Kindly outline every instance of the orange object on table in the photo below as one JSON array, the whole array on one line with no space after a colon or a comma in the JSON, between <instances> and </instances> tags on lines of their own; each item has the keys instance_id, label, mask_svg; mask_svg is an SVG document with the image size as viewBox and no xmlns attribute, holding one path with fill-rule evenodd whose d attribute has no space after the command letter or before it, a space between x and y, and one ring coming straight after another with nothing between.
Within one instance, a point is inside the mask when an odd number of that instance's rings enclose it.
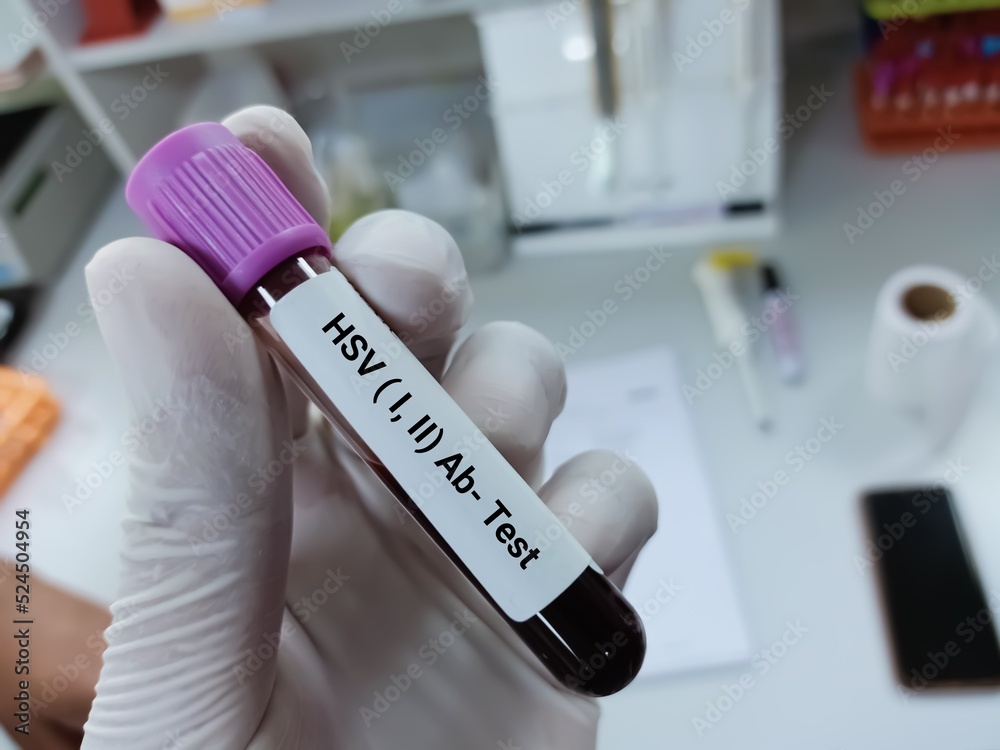
<instances>
[{"instance_id":1,"label":"orange object on table","mask_svg":"<svg viewBox=\"0 0 1000 750\"><path fill-rule=\"evenodd\" d=\"M877 153L902 153L932 148L942 132L958 134L958 138L949 148L960 149L1000 147L1000 107L994 106L945 108L941 106L928 108L923 114L876 107L872 100L872 75L868 64L862 63L856 67L854 77L855 104L863 140L870 150Z\"/></svg>"},{"instance_id":2,"label":"orange object on table","mask_svg":"<svg viewBox=\"0 0 1000 750\"><path fill-rule=\"evenodd\" d=\"M59 405L41 378L21 373L10 368L0 366L0 494L4 493L30 460L40 449L56 425L59 415Z\"/></svg>"},{"instance_id":3,"label":"orange object on table","mask_svg":"<svg viewBox=\"0 0 1000 750\"><path fill-rule=\"evenodd\" d=\"M86 23L81 42L86 43L98 42L140 34L144 32L160 11L156 0L83 0Z\"/></svg>"},{"instance_id":4,"label":"orange object on table","mask_svg":"<svg viewBox=\"0 0 1000 750\"><path fill-rule=\"evenodd\" d=\"M857 66L854 75L854 98L862 137L869 150L880 153L901 153L925 150L964 149L1000 146L1000 11L986 10L906 19L894 19L892 24L880 26L881 38L872 38L866 60Z\"/></svg>"}]
</instances>

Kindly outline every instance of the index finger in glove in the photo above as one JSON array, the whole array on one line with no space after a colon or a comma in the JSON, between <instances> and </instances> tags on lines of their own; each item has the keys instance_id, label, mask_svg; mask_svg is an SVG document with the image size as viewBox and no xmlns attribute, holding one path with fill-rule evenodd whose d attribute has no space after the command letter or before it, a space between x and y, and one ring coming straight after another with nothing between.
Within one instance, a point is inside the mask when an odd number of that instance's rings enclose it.
<instances>
[{"instance_id":1,"label":"index finger in glove","mask_svg":"<svg viewBox=\"0 0 1000 750\"><path fill-rule=\"evenodd\" d=\"M291 525L291 472L271 473L270 463L294 457L282 390L274 365L257 346L226 346L242 320L229 302L193 261L176 248L157 240L136 238L117 241L99 251L87 268L87 282L92 294L118 276L131 279L109 304L96 309L98 324L120 375L134 421L155 425L131 451L129 466L130 492L124 524L121 583L96 696L85 730L84 748L161 748L171 735L192 747L244 747L264 712L274 676L274 660L263 660L252 670L247 667L247 654L258 654L281 630Z\"/></svg>"}]
</instances>

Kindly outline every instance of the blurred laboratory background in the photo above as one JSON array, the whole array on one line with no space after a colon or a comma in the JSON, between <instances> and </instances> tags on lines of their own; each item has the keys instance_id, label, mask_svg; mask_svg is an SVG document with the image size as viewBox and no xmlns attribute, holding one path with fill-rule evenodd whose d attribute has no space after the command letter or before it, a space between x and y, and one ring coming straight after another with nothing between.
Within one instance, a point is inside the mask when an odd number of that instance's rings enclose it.
<instances>
[{"instance_id":1,"label":"blurred laboratory background","mask_svg":"<svg viewBox=\"0 0 1000 750\"><path fill-rule=\"evenodd\" d=\"M127 471L109 457L128 454L126 412L93 312L114 297L88 299L82 268L103 243L145 231L124 203L123 182L142 154L172 130L259 103L287 109L304 126L332 198L331 238L370 211L400 207L435 219L453 235L464 255L477 301L468 330L494 319L519 319L549 336L566 362L570 394L547 447L551 465L591 446L624 451L647 469L660 497L660 529L639 559L625 592L643 617L650 640L648 662L634 685L601 703L600 750L719 749L1000 748L1000 660L996 648L1000 594L1000 387L995 353L1000 299L1000 0L0 0L0 556L16 558L15 513L30 508L32 569L65 589L106 605L115 595Z\"/></svg>"}]
</instances>

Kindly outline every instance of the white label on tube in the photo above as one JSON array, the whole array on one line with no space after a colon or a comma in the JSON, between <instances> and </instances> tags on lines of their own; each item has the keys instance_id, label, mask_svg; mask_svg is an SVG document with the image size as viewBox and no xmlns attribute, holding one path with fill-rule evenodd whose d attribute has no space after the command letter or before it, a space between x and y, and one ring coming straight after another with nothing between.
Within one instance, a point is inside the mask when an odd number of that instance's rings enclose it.
<instances>
[{"instance_id":1,"label":"white label on tube","mask_svg":"<svg viewBox=\"0 0 1000 750\"><path fill-rule=\"evenodd\" d=\"M569 586L592 562L588 554L436 381L378 317L339 271L331 270L298 286L277 302L270 313L271 324L293 354L471 572L509 618L521 622L537 614Z\"/></svg>"}]
</instances>

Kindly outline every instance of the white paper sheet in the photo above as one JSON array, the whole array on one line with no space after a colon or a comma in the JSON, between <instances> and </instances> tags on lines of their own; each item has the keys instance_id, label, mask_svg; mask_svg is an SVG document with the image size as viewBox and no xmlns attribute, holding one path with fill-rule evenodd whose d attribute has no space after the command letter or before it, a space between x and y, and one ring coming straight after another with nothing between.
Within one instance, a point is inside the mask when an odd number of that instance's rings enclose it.
<instances>
[{"instance_id":1,"label":"white paper sheet","mask_svg":"<svg viewBox=\"0 0 1000 750\"><path fill-rule=\"evenodd\" d=\"M718 518L681 388L682 383L672 351L657 346L613 358L569 365L568 374L569 391L564 412L555 422L547 444L547 458L552 469L577 453L597 447L621 451L645 469L658 493L660 527L637 561L624 592L643 618L648 638L647 658L639 679L749 659L750 643L729 567Z\"/></svg>"}]
</instances>

